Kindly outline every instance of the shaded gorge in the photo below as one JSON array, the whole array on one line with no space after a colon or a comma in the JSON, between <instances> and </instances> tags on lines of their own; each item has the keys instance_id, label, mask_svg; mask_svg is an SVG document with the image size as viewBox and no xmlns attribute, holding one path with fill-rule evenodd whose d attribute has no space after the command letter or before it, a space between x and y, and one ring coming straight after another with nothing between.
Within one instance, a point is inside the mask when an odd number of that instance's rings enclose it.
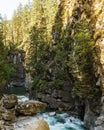
<instances>
[{"instance_id":1,"label":"shaded gorge","mask_svg":"<svg viewBox=\"0 0 104 130\"><path fill-rule=\"evenodd\" d=\"M71 116L69 114L62 112L64 113L52 112L46 111L38 114L41 115L48 124L49 124L50 130L56 130L54 129L59 130L85 130L84 125L84 123L79 119L77 117ZM21 87L11 87L4 90L5 95L6 94L16 94L18 96L18 100L19 102L23 102L27 100L29 100L28 94L26 92L25 88Z\"/></svg>"}]
</instances>

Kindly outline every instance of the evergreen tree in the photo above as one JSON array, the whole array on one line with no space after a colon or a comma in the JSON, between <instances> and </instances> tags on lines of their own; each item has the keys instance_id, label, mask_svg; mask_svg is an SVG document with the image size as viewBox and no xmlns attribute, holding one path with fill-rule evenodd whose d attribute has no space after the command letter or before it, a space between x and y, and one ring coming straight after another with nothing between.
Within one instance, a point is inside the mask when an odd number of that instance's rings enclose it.
<instances>
[{"instance_id":1,"label":"evergreen tree","mask_svg":"<svg viewBox=\"0 0 104 130\"><path fill-rule=\"evenodd\" d=\"M22 23L22 27L21 27L23 38L22 36L22 40L23 42L28 40L29 38L30 25L31 17L30 13L31 15L31 13L28 5L25 5L23 9Z\"/></svg>"},{"instance_id":2,"label":"evergreen tree","mask_svg":"<svg viewBox=\"0 0 104 130\"><path fill-rule=\"evenodd\" d=\"M44 0L44 13L46 20L47 34L48 38L48 42L49 44L52 40L52 28L54 24L55 20L55 17L58 10L58 4L57 0Z\"/></svg>"},{"instance_id":3,"label":"evergreen tree","mask_svg":"<svg viewBox=\"0 0 104 130\"><path fill-rule=\"evenodd\" d=\"M77 23L76 26L76 32L74 36L74 44L73 49L74 53L74 57L78 66L78 70L77 75L74 76L77 78L77 79L75 83L74 92L81 97L89 99L96 95L97 94L99 90L96 86L96 80L94 72L95 72L94 70L94 66L93 66L96 61L97 61L96 55L95 51L96 53L96 47L94 42L93 37L91 33L91 29L92 29L91 23L86 20L82 21L79 22L81 23Z\"/></svg>"},{"instance_id":4,"label":"evergreen tree","mask_svg":"<svg viewBox=\"0 0 104 130\"><path fill-rule=\"evenodd\" d=\"M8 22L6 16L4 16L4 18L2 20L3 33L3 40L5 45L7 45L7 44L8 38L7 40L8 34L7 36L8 32Z\"/></svg>"},{"instance_id":5,"label":"evergreen tree","mask_svg":"<svg viewBox=\"0 0 104 130\"><path fill-rule=\"evenodd\" d=\"M0 90L2 90L2 89L5 85L7 81L8 83L8 79L9 81L14 71L14 69L12 65L9 61L8 56L8 49L4 46L3 41L3 34L2 27L2 23L0 23Z\"/></svg>"},{"instance_id":6,"label":"evergreen tree","mask_svg":"<svg viewBox=\"0 0 104 130\"><path fill-rule=\"evenodd\" d=\"M33 82L32 91L33 89L35 94L37 91L38 90L45 86L45 79L44 81L42 76L44 75L45 68L46 66L44 64L42 59L45 53L47 44L47 40L46 27L46 21L44 17L44 10L42 13L43 8L41 6L41 11L40 8L36 11L40 11L36 13L41 15L41 17L39 18L37 18L35 22L36 22L32 28L31 26L30 39L31 42L29 52L27 56L28 56L29 64L28 64L30 67L30 72L33 79ZM40 82L42 83L40 86Z\"/></svg>"},{"instance_id":7,"label":"evergreen tree","mask_svg":"<svg viewBox=\"0 0 104 130\"><path fill-rule=\"evenodd\" d=\"M41 19L43 15L42 16L43 12L43 1L41 0L34 0L33 3L31 11L31 26L38 25L36 26L40 26Z\"/></svg>"}]
</instances>

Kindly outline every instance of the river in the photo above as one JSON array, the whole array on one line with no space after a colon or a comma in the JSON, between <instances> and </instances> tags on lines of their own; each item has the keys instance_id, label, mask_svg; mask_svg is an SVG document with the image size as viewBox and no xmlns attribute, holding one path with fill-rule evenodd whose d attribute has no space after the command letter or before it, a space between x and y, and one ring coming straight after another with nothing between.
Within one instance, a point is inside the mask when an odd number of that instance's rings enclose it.
<instances>
[{"instance_id":1,"label":"river","mask_svg":"<svg viewBox=\"0 0 104 130\"><path fill-rule=\"evenodd\" d=\"M49 124L50 130L85 130L83 122L79 119L75 117L71 116L66 113L61 113L61 114L54 112L46 112L42 113L38 113L41 114L45 121ZM19 87L12 87L10 88L9 88L5 90L4 91L5 94L16 94L18 97L18 99L21 103L21 101L25 101L29 99L28 96L28 95L25 90L25 88Z\"/></svg>"},{"instance_id":2,"label":"river","mask_svg":"<svg viewBox=\"0 0 104 130\"><path fill-rule=\"evenodd\" d=\"M77 118L71 116L66 113L59 114L57 113L52 115L52 113L54 113L56 112L52 112L50 113L43 113L42 117L43 115L43 117L48 123L50 127L50 130L85 130L83 126L83 122L81 121Z\"/></svg>"}]
</instances>

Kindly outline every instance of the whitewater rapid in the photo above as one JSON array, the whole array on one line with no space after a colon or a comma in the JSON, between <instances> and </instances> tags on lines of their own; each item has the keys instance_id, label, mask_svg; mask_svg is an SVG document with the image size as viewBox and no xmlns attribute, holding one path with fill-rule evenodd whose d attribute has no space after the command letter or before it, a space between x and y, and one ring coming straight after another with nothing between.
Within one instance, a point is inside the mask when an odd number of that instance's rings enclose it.
<instances>
[{"instance_id":1,"label":"whitewater rapid","mask_svg":"<svg viewBox=\"0 0 104 130\"><path fill-rule=\"evenodd\" d=\"M58 114L54 112L49 112L51 113L43 113L42 115L45 120L49 124L50 130L85 130L83 122L79 119L69 115L67 113L59 114Z\"/></svg>"},{"instance_id":2,"label":"whitewater rapid","mask_svg":"<svg viewBox=\"0 0 104 130\"><path fill-rule=\"evenodd\" d=\"M45 113L41 113L41 115L48 124L49 124L50 130L85 130L84 125L84 123L79 119L75 117L68 115L70 114L65 113L59 114L55 112L43 112ZM28 100L29 100L29 98L25 96L18 96L18 100L19 102L23 101L21 102Z\"/></svg>"}]
</instances>

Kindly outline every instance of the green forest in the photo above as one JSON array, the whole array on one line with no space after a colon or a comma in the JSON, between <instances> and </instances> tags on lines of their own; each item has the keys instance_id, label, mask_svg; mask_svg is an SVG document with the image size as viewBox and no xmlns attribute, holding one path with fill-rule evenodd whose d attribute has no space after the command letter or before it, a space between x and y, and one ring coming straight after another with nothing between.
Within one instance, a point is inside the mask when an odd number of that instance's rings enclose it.
<instances>
[{"instance_id":1,"label":"green forest","mask_svg":"<svg viewBox=\"0 0 104 130\"><path fill-rule=\"evenodd\" d=\"M28 0L27 4L24 5L20 4L14 11L12 18L10 19L6 16L0 16L0 130L4 124L4 126L12 129L13 125L9 127L10 123L18 123L17 119L23 118L26 119L30 116L34 116L36 123L32 123L33 127L37 124L37 120L41 119L40 117L42 116L42 120L44 125L44 120L47 122L46 127L38 123L41 128L40 130L49 130L104 130L104 0L34 0L31 2ZM33 117L29 117L29 121L33 120ZM10 89L10 94L6 93L6 89L8 92ZM23 127L16 124L18 128ZM28 120L25 124L29 125ZM39 115L39 119L38 118L37 112ZM26 102L23 100L26 99Z\"/></svg>"},{"instance_id":2,"label":"green forest","mask_svg":"<svg viewBox=\"0 0 104 130\"><path fill-rule=\"evenodd\" d=\"M81 18L81 11L77 8L73 9L72 15L73 19L71 23L69 18L65 24L65 20L68 16L65 12L65 1L60 2L60 3L56 0L45 0L43 1L39 0L35 0L31 3L29 3L23 7L21 3L14 12L14 14L11 20L7 20L5 16L0 23L0 86L1 92L3 87L11 80L15 72L16 67L10 60L9 55L18 53L21 50L25 52L25 61L24 65L26 72L31 75L32 83L30 87L33 96L35 97L37 92L45 89L50 87L54 87L59 88L63 87L66 81L70 82L73 92L80 97L86 99L91 99L99 93L99 87L96 86L96 82L95 69L94 64L99 61L96 55L96 50L99 48L95 45L94 30L94 25L91 21L91 16L89 7L85 10L86 14L86 18Z\"/></svg>"}]
</instances>

